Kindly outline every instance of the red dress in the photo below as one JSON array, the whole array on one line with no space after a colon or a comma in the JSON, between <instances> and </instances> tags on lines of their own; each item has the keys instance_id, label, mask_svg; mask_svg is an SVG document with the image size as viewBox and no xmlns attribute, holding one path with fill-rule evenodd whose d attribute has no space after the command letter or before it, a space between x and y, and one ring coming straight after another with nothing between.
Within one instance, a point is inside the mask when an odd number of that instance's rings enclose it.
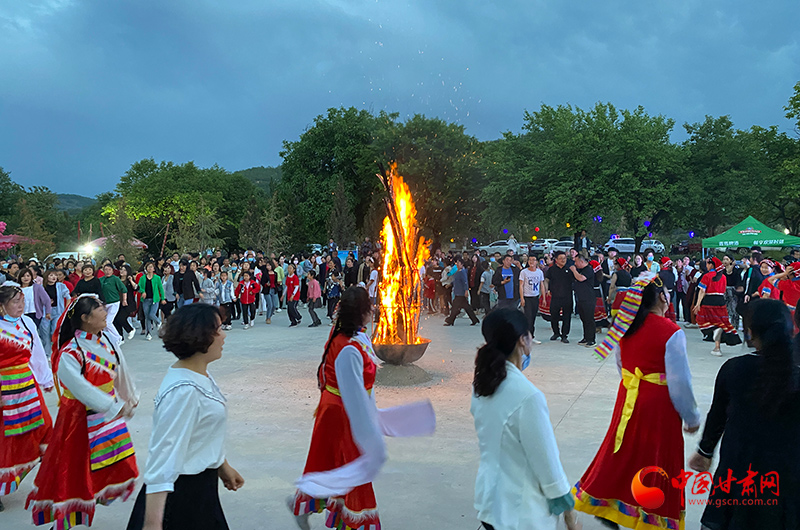
<instances>
[{"instance_id":1,"label":"red dress","mask_svg":"<svg viewBox=\"0 0 800 530\"><path fill-rule=\"evenodd\" d=\"M770 299L781 300L781 292L779 288L770 281L770 277L775 275L773 274L769 277L765 278L760 285L757 290L760 297L766 299Z\"/></svg>"},{"instance_id":2,"label":"red dress","mask_svg":"<svg viewBox=\"0 0 800 530\"><path fill-rule=\"evenodd\" d=\"M82 377L97 390L115 399L132 400L134 391L123 369L121 357L109 346L107 341L79 331L74 339L61 348L53 358L54 370L60 375L62 391L59 410L53 434L53 442L46 452L34 483L34 489L28 497L28 505L32 505L34 525L55 525L56 530L66 530L77 525L91 526L96 504L106 505L119 497L127 499L133 491L138 471L133 448L125 422L122 418L110 419L106 414L93 410L76 398L74 394L87 395L75 385L71 390L64 380L66 374L58 369L61 362L69 356L79 364Z\"/></svg>"},{"instance_id":3,"label":"red dress","mask_svg":"<svg viewBox=\"0 0 800 530\"><path fill-rule=\"evenodd\" d=\"M725 294L727 286L727 281L725 275L721 273L718 281L714 279L718 272L713 271L705 274L700 281L699 288L705 289L705 294L702 300L700 309L697 314L697 323L707 340L713 340L714 332L718 329L722 330L721 341L730 346L741 344L741 340L738 335L736 330L730 322L725 299Z\"/></svg>"},{"instance_id":4,"label":"red dress","mask_svg":"<svg viewBox=\"0 0 800 530\"><path fill-rule=\"evenodd\" d=\"M335 363L337 356L345 346L355 346L361 354L364 368L363 377L366 390L372 392L377 368L368 351L371 347L368 343L338 334L331 343L318 379L322 390L317 412L304 474L328 471L344 466L360 457L361 453L353 438L348 417L343 404L336 378ZM295 495L293 510L294 515L321 512L327 508L326 526L340 530L381 530L372 483L359 485L342 497L332 497L325 499L316 499L299 491Z\"/></svg>"},{"instance_id":5,"label":"red dress","mask_svg":"<svg viewBox=\"0 0 800 530\"><path fill-rule=\"evenodd\" d=\"M644 467L657 466L665 470L669 477L677 477L683 468L684 450L681 418L672 403L666 383L665 355L667 342L680 328L668 319L650 313L637 333L621 338L620 351L623 373L610 426L595 458L573 490L576 500L576 509L638 530L659 528L682 529L685 508L681 490L672 487L667 479L656 472L644 475L643 484L658 487L665 493L665 501L659 508L645 510L634 498L630 487L633 479ZM643 379L638 382L638 394L621 439L618 432L632 379L625 380L626 371L636 375L638 369ZM615 453L618 438L622 442Z\"/></svg>"},{"instance_id":6,"label":"red dress","mask_svg":"<svg viewBox=\"0 0 800 530\"><path fill-rule=\"evenodd\" d=\"M48 384L50 381L38 381L42 374L34 374L31 359L37 344L45 366L46 360L32 320L22 321L22 317L15 322L0 318L0 414L2 421L0 428L0 497L14 492L25 477L38 463L44 453L52 432L52 421L43 399L40 384Z\"/></svg>"},{"instance_id":7,"label":"red dress","mask_svg":"<svg viewBox=\"0 0 800 530\"><path fill-rule=\"evenodd\" d=\"M795 326L795 333L798 333L798 328L795 318L795 311L799 300L800 302L800 276L793 276L795 277L786 278L778 282L777 287L781 294L783 300L791 312Z\"/></svg>"}]
</instances>

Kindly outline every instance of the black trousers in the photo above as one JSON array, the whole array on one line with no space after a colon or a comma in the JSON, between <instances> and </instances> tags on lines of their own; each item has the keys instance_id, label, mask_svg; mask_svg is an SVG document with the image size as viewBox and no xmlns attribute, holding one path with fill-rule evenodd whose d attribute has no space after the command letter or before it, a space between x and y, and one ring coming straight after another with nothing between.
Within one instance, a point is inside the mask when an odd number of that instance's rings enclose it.
<instances>
[{"instance_id":1,"label":"black trousers","mask_svg":"<svg viewBox=\"0 0 800 530\"><path fill-rule=\"evenodd\" d=\"M128 323L128 318L130 314L130 307L121 305L117 314L114 319L113 324L119 335L122 336L127 332L129 332L133 330L132 326Z\"/></svg>"},{"instance_id":2,"label":"black trousers","mask_svg":"<svg viewBox=\"0 0 800 530\"><path fill-rule=\"evenodd\" d=\"M300 322L302 318L297 308L299 303L298 300L288 300L287 303L288 309L288 313L291 323L295 324Z\"/></svg>"},{"instance_id":3,"label":"black trousers","mask_svg":"<svg viewBox=\"0 0 800 530\"><path fill-rule=\"evenodd\" d=\"M475 311L479 310L481 307L481 299L479 290L477 285L470 289L470 301L472 309Z\"/></svg>"},{"instance_id":4,"label":"black trousers","mask_svg":"<svg viewBox=\"0 0 800 530\"><path fill-rule=\"evenodd\" d=\"M329 297L327 300L327 314L328 318L332 319L336 307L340 300L339 296L334 297Z\"/></svg>"},{"instance_id":5,"label":"black trousers","mask_svg":"<svg viewBox=\"0 0 800 530\"><path fill-rule=\"evenodd\" d=\"M467 314L473 323L479 322L479 320L475 314L466 297L467 296L455 296L452 305L450 315L445 320L445 322L452 325L462 309L466 311Z\"/></svg>"},{"instance_id":6,"label":"black trousers","mask_svg":"<svg viewBox=\"0 0 800 530\"><path fill-rule=\"evenodd\" d=\"M171 302L167 301L166 304L160 305L160 310L162 314L162 320L164 320L169 316L170 316L175 307L176 303L175 301Z\"/></svg>"},{"instance_id":7,"label":"black trousers","mask_svg":"<svg viewBox=\"0 0 800 530\"><path fill-rule=\"evenodd\" d=\"M524 309L524 313L528 322L529 330L532 337L535 337L535 321L538 314L539 306L539 297L537 296L535 297L524 297L525 303Z\"/></svg>"},{"instance_id":8,"label":"black trousers","mask_svg":"<svg viewBox=\"0 0 800 530\"><path fill-rule=\"evenodd\" d=\"M594 319L594 310L597 302L593 299L592 300L584 301L579 300L577 304L578 314L583 326L583 340L587 342L595 342L596 325Z\"/></svg>"},{"instance_id":9,"label":"black trousers","mask_svg":"<svg viewBox=\"0 0 800 530\"><path fill-rule=\"evenodd\" d=\"M480 293L480 298L481 306L483 310L485 315L491 311L491 306L490 293Z\"/></svg>"},{"instance_id":10,"label":"black trousers","mask_svg":"<svg viewBox=\"0 0 800 530\"><path fill-rule=\"evenodd\" d=\"M250 324L251 322L255 320L256 312L256 303L251 303L247 304L241 303L243 322L246 325Z\"/></svg>"},{"instance_id":11,"label":"black trousers","mask_svg":"<svg viewBox=\"0 0 800 530\"><path fill-rule=\"evenodd\" d=\"M676 320L682 320L686 322L690 322L690 316L689 318L690 309L688 306L688 301L685 292L674 292L675 299L674 300L674 304L676 315Z\"/></svg>"},{"instance_id":12,"label":"black trousers","mask_svg":"<svg viewBox=\"0 0 800 530\"><path fill-rule=\"evenodd\" d=\"M552 298L550 306L551 320L551 327L554 335L559 335L563 338L567 338L570 332L571 326L571 319L573 303L572 296L566 297ZM559 320L562 324L559 332Z\"/></svg>"}]
</instances>

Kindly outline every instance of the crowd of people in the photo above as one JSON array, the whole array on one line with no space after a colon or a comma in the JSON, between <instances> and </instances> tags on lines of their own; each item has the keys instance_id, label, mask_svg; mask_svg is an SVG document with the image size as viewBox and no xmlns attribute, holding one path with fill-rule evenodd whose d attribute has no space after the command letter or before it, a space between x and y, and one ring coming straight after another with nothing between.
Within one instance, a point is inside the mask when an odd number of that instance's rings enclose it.
<instances>
[{"instance_id":1,"label":"crowd of people","mask_svg":"<svg viewBox=\"0 0 800 530\"><path fill-rule=\"evenodd\" d=\"M800 487L795 445L800 436L800 339L795 338L800 319L800 256L773 261L756 248L740 263L731 256L700 259L659 257L653 251L622 257L615 249L590 255L588 239L569 251L536 257L509 250L504 254L436 252L419 272L425 309L444 316L444 326L454 326L461 312L481 328L485 342L476 354L471 409L481 450L474 504L485 529L556 528L561 518L570 530L581 528L577 512L591 514L609 528L683 528L686 498L674 481L685 477L683 431L697 433L702 424L692 387L684 328L699 328L719 356L721 344L741 344L740 332L756 352L727 360L720 370L700 443L687 465L713 483L701 522L708 530L800 527ZM316 311L325 308L332 327L316 377L320 396L305 468L287 505L300 529L308 529L310 516L326 510L328 528L378 530L381 524L371 483L387 458L383 436L431 435L437 422L430 401L378 410L373 392L378 361L366 329L379 307L380 251L367 246L341 260L332 240L328 248L307 254L271 256L252 250L146 259L135 272L124 256L102 262L62 260L43 271L36 262L4 262L0 290L0 391L4 426L0 432L0 496L10 494L41 460L28 503L35 524L63 529L92 524L96 507L133 495L139 471L126 420L134 414L140 398L120 346L135 336L135 321L148 341L156 332L177 361L168 371L157 394L149 449L140 490L127 529L228 529L217 491L218 483L235 492L246 483L228 462L224 451L226 400L207 368L218 358L234 319L248 330L261 316L268 325L276 311L287 310L291 328L300 325L302 303L314 328L323 323ZM576 484L567 482L544 395L522 372L531 364L537 315L550 320L553 340L568 344L573 311L581 319L582 343L602 358L613 355L621 378L610 425L594 460ZM751 474L753 466L781 477L774 504L747 504L747 490L721 486ZM662 470L648 482L666 494L660 506L645 506L630 483L648 467ZM53 422L42 396L54 390L60 395L58 414ZM721 439L720 462L713 478L708 470Z\"/></svg>"}]
</instances>

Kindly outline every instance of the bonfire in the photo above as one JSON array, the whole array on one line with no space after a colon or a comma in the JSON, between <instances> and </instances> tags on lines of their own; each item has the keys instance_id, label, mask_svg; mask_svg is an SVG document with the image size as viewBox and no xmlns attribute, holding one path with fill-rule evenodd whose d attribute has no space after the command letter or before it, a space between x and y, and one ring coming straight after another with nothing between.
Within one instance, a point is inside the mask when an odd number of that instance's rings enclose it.
<instances>
[{"instance_id":1,"label":"bonfire","mask_svg":"<svg viewBox=\"0 0 800 530\"><path fill-rule=\"evenodd\" d=\"M397 172L396 164L392 164L388 170L379 175L387 192L385 203L387 212L381 233L383 249L383 264L378 289L380 304L379 321L373 336L376 353L382 360L395 364L407 364L421 357L430 341L418 336L418 332L422 303L422 287L419 272L429 255L427 241L419 235L415 205L407 184Z\"/></svg>"}]
</instances>

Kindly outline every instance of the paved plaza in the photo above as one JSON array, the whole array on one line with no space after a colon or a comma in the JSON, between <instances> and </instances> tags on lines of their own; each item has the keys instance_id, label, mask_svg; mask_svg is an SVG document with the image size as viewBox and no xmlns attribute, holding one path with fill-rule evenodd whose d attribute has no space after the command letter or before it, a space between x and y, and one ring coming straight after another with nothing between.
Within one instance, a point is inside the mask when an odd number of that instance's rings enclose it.
<instances>
[{"instance_id":1,"label":"paved plaza","mask_svg":"<svg viewBox=\"0 0 800 530\"><path fill-rule=\"evenodd\" d=\"M285 310L266 325L261 317L254 329L242 330L238 321L228 334L222 359L211 365L215 379L228 399L228 460L247 480L243 489L234 493L221 489L222 502L232 530L295 529L284 503L303 467L318 397L315 374L330 327L308 328L307 312L300 327L289 329ZM384 366L378 370L376 396L380 408L430 398L437 413L437 429L433 438L387 439L389 459L374 486L384 529L410 529L473 530L479 527L473 507L473 489L478 463L477 440L469 411L473 361L477 347L481 344L480 326L469 327L469 319L457 319L454 327L443 327L442 316L424 316L420 334L433 340L425 356L412 367ZM537 336L544 344L534 347L532 363L525 373L546 395L565 470L572 484L578 480L592 459L608 427L618 385L618 376L612 359L599 363L589 350L576 344L581 333L579 320L573 319L571 343L549 342L549 324L538 319ZM175 361L155 337L150 343L138 335L123 348L141 394L140 406L129 424L141 471L146 460L154 397L166 369ZM724 358L712 357L698 330L687 330L694 388L703 418L710 404L715 374L726 359L743 352L742 347L723 348ZM19 492L3 498L7 510L0 515L0 528L17 530L31 527L30 513L24 510L24 501L33 484L33 474L25 479ZM124 529L133 504L131 500L98 507L93 528L104 530ZM698 528L701 508L690 506L687 515L687 529ZM590 516L579 514L586 530L602 528ZM687 437L686 454L692 453L700 434ZM56 414L55 394L46 396L53 416ZM312 519L312 528L324 528L321 515Z\"/></svg>"}]
</instances>

